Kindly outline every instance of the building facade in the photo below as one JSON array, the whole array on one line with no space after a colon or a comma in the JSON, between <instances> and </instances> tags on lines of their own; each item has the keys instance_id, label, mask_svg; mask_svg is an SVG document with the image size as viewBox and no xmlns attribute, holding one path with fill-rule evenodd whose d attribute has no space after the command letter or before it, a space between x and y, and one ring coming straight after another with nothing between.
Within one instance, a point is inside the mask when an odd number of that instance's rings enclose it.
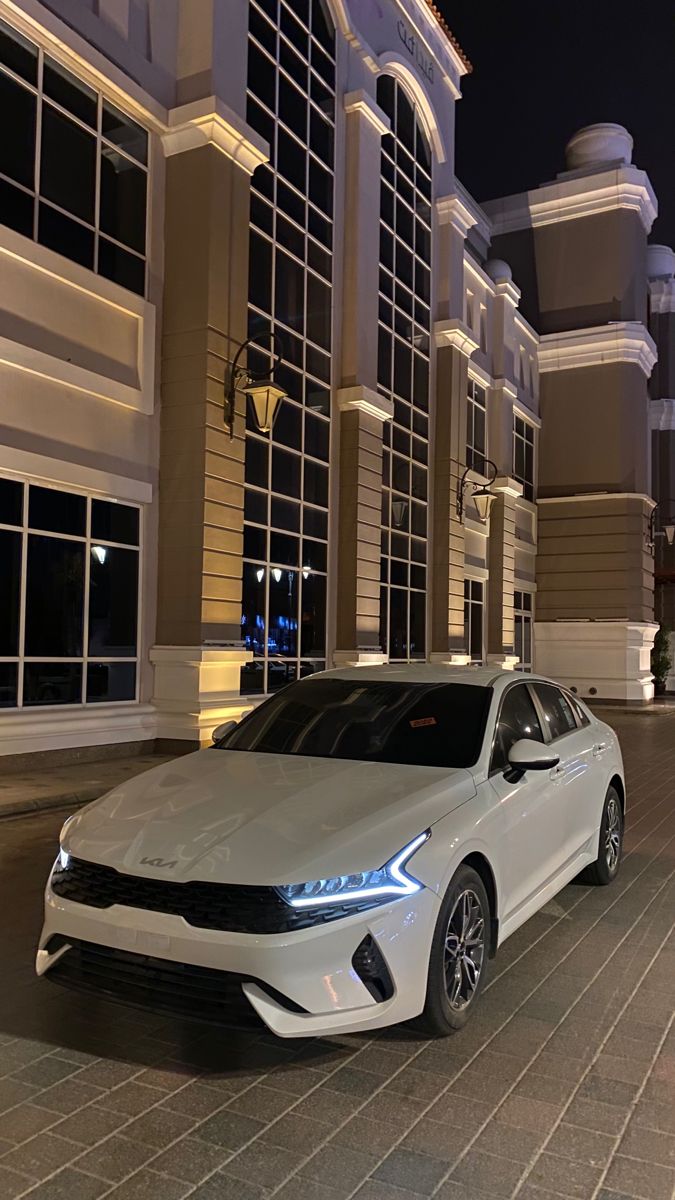
<instances>
[{"instance_id":1,"label":"building facade","mask_svg":"<svg viewBox=\"0 0 675 1200\"><path fill-rule=\"evenodd\" d=\"M648 179L632 162L630 135L616 126L581 131L567 148L567 171L535 191L479 206L454 176L454 111L469 64L431 2L420 0L0 0L0 86L13 124L0 152L0 340L0 754L167 740L188 748L286 683L331 665L426 660L451 664L478 662L553 673L585 696L624 701L650 698L649 651L654 634L653 487L675 491L667 325L673 279L646 239L657 209ZM273 379L285 395L270 431L239 387L230 423L224 405L238 351L249 338L248 370L265 375L279 351Z\"/></svg>"}]
</instances>

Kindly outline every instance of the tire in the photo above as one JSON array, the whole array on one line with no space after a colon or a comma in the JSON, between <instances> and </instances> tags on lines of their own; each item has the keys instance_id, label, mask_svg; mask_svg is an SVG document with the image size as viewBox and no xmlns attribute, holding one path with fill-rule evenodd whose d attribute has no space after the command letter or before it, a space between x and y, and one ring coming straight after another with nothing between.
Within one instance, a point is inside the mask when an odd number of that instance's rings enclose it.
<instances>
[{"instance_id":1,"label":"tire","mask_svg":"<svg viewBox=\"0 0 675 1200\"><path fill-rule=\"evenodd\" d=\"M581 875L582 882L597 886L606 886L613 882L617 875L621 864L623 841L623 815L620 797L615 788L610 785L605 799L601 822L598 855L596 861L586 868Z\"/></svg>"},{"instance_id":2,"label":"tire","mask_svg":"<svg viewBox=\"0 0 675 1200\"><path fill-rule=\"evenodd\" d=\"M472 1013L484 984L490 947L491 912L487 894L480 876L470 867L462 864L455 874L447 890L437 921L431 949L425 1007L419 1022L420 1027L432 1036L447 1036L463 1028ZM467 929L475 934L474 945L462 941ZM458 951L462 959L457 961Z\"/></svg>"}]
</instances>

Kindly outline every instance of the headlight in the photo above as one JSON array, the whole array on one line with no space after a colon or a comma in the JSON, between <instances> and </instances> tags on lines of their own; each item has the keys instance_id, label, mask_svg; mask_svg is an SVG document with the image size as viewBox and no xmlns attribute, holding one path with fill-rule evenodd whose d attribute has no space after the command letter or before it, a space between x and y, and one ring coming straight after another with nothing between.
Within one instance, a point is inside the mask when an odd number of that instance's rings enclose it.
<instances>
[{"instance_id":1,"label":"headlight","mask_svg":"<svg viewBox=\"0 0 675 1200\"><path fill-rule=\"evenodd\" d=\"M428 829L416 838L380 869L302 883L279 885L277 890L286 902L295 908L317 907L329 904L340 904L398 897L414 894L424 886L402 868L415 852L431 836Z\"/></svg>"},{"instance_id":2,"label":"headlight","mask_svg":"<svg viewBox=\"0 0 675 1200\"><path fill-rule=\"evenodd\" d=\"M60 870L67 870L70 862L70 854L62 848L60 848L57 860L58 864Z\"/></svg>"},{"instance_id":3,"label":"headlight","mask_svg":"<svg viewBox=\"0 0 675 1200\"><path fill-rule=\"evenodd\" d=\"M67 870L70 862L70 854L63 847L64 838L70 825L77 814L71 814L64 823L60 831L59 838L60 849L57 858L57 864L60 870Z\"/></svg>"}]
</instances>

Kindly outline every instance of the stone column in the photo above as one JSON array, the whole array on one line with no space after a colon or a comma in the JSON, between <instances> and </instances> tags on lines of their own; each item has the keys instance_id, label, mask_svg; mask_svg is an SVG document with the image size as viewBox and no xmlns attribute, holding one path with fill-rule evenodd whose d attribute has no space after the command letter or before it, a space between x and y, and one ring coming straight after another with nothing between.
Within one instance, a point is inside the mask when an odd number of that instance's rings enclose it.
<instances>
[{"instance_id":1,"label":"stone column","mask_svg":"<svg viewBox=\"0 0 675 1200\"><path fill-rule=\"evenodd\" d=\"M345 96L346 144L344 275L342 326L341 385L337 395L340 429L337 629L335 665L367 665L387 661L380 644L380 558L382 467L382 422L393 417L393 403L377 393L377 309L378 299L381 137L389 130L389 120L365 91L356 91Z\"/></svg>"},{"instance_id":2,"label":"stone column","mask_svg":"<svg viewBox=\"0 0 675 1200\"><path fill-rule=\"evenodd\" d=\"M241 573L243 533L245 397L238 395L234 439L223 421L224 381L235 353L247 334L249 196L251 174L268 156L267 145L234 114L213 99L173 110L164 143L167 158L165 283L163 313L161 438L159 505L159 563L157 643L150 656L155 666L154 702L158 711L159 737L200 745L220 721L242 715L239 681L241 665L249 658L241 643Z\"/></svg>"}]
</instances>

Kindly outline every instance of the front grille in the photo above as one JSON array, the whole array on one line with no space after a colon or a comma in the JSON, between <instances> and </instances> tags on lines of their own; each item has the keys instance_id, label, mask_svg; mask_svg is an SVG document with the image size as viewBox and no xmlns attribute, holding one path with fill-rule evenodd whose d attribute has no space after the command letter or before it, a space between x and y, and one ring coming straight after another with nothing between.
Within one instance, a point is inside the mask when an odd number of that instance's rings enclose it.
<instances>
[{"instance_id":1,"label":"front grille","mask_svg":"<svg viewBox=\"0 0 675 1200\"><path fill-rule=\"evenodd\" d=\"M322 924L373 907L372 902L357 906L329 906L313 909L296 909L286 903L274 887L235 885L194 881L177 883L126 874L107 866L71 857L65 870L58 859L50 880L54 893L64 899L100 909L108 908L116 904L178 916L194 927L229 932L264 934L290 932Z\"/></svg>"},{"instance_id":2,"label":"front grille","mask_svg":"<svg viewBox=\"0 0 675 1200\"><path fill-rule=\"evenodd\" d=\"M180 963L68 938L69 949L65 951L47 973L46 978L76 990L94 994L125 1004L181 1017L240 1027L260 1027L260 1023L242 991L242 982L254 982L290 1011L301 1013L305 1010L259 980L229 972ZM59 946L53 938L46 948L53 953Z\"/></svg>"}]
</instances>

